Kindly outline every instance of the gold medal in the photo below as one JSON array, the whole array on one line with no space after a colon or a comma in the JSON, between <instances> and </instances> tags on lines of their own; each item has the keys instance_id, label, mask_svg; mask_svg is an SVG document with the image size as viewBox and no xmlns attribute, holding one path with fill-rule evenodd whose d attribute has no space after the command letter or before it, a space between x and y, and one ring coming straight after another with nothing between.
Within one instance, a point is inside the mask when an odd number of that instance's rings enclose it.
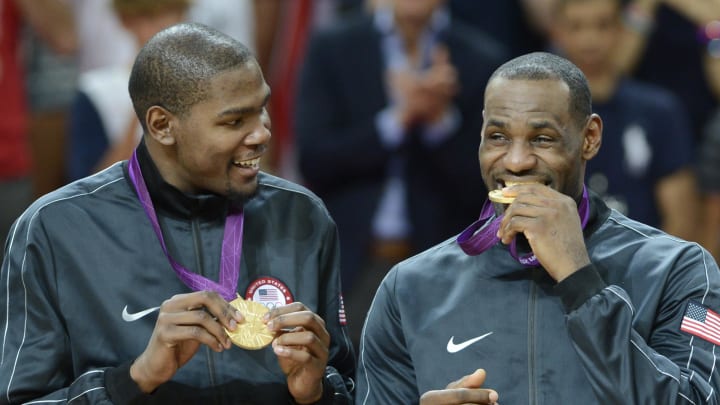
<instances>
[{"instance_id":1,"label":"gold medal","mask_svg":"<svg viewBox=\"0 0 720 405\"><path fill-rule=\"evenodd\" d=\"M226 332L234 344L242 348L250 350L255 350L260 349L270 344L274 338L274 334L269 330L263 320L263 316L269 311L267 307L255 301L245 300L239 296L229 304L239 310L245 320L243 323L239 323L235 331L230 331L226 329Z\"/></svg>"},{"instance_id":2,"label":"gold medal","mask_svg":"<svg viewBox=\"0 0 720 405\"><path fill-rule=\"evenodd\" d=\"M507 196L503 194L502 190L497 189L489 192L487 197L492 201L497 203L506 204L511 204L515 199L515 197ZM532 184L536 182L513 182L509 181L505 183L507 187L523 184Z\"/></svg>"},{"instance_id":3,"label":"gold medal","mask_svg":"<svg viewBox=\"0 0 720 405\"><path fill-rule=\"evenodd\" d=\"M488 193L488 198L492 201L498 203L505 204L509 204L513 202L515 198L516 197L508 197L503 194L502 190L497 189L499 190L493 190Z\"/></svg>"}]
</instances>

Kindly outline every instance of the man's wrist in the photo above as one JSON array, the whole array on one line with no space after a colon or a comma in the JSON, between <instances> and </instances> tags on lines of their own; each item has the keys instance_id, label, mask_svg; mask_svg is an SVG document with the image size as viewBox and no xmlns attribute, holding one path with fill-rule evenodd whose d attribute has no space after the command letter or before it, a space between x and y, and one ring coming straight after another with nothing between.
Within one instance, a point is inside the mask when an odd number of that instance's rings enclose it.
<instances>
[{"instance_id":1,"label":"man's wrist","mask_svg":"<svg viewBox=\"0 0 720 405\"><path fill-rule=\"evenodd\" d=\"M317 392L313 394L315 395L310 395L306 398L301 399L295 398L294 399L297 405L305 405L314 404L318 402L322 399L324 391L322 379L316 387Z\"/></svg>"},{"instance_id":2,"label":"man's wrist","mask_svg":"<svg viewBox=\"0 0 720 405\"><path fill-rule=\"evenodd\" d=\"M559 296L567 313L570 313L578 308L592 296L598 293L606 287L605 281L603 280L594 264L590 263L564 279L553 288Z\"/></svg>"},{"instance_id":3,"label":"man's wrist","mask_svg":"<svg viewBox=\"0 0 720 405\"><path fill-rule=\"evenodd\" d=\"M147 395L143 393L137 383L130 377L130 371L131 363L127 362L113 368L108 368L105 372L105 385L108 396L113 404L125 404L142 402Z\"/></svg>"},{"instance_id":4,"label":"man's wrist","mask_svg":"<svg viewBox=\"0 0 720 405\"><path fill-rule=\"evenodd\" d=\"M148 394L153 392L160 384L156 382L145 373L137 360L130 366L129 374L131 378L138 386L143 393Z\"/></svg>"}]
</instances>

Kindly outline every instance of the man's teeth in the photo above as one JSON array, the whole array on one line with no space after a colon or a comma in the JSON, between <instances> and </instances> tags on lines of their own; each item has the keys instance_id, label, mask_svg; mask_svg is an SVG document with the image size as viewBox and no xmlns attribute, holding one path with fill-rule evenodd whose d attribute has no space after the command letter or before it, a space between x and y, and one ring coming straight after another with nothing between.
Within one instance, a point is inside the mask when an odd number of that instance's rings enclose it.
<instances>
[{"instance_id":1,"label":"man's teeth","mask_svg":"<svg viewBox=\"0 0 720 405\"><path fill-rule=\"evenodd\" d=\"M260 157L254 159L241 161L234 161L233 163L237 166L239 166L245 168L254 168L258 166L260 161Z\"/></svg>"}]
</instances>

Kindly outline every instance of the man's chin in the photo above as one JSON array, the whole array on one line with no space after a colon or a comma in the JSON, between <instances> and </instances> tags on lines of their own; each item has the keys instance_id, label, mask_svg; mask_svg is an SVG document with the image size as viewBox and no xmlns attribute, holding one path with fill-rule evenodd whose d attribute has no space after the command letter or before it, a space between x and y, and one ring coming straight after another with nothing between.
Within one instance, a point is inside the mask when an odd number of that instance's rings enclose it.
<instances>
[{"instance_id":1,"label":"man's chin","mask_svg":"<svg viewBox=\"0 0 720 405\"><path fill-rule=\"evenodd\" d=\"M252 188L248 188L247 190L229 189L227 194L227 198L235 205L244 205L253 198L257 195L258 191L257 183L255 183Z\"/></svg>"}]
</instances>

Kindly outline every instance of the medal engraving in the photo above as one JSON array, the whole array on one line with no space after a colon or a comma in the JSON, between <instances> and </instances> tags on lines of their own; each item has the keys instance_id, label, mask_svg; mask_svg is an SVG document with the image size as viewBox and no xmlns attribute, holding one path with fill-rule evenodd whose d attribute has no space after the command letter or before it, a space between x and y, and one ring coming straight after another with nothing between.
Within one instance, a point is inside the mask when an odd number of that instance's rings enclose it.
<instances>
[{"instance_id":1,"label":"medal engraving","mask_svg":"<svg viewBox=\"0 0 720 405\"><path fill-rule=\"evenodd\" d=\"M226 329L226 332L234 344L242 348L250 350L258 350L270 344L274 338L274 334L269 330L263 320L263 316L269 311L267 307L257 302L242 299L239 295L237 298L230 302L230 305L240 311L245 318L245 322L238 324L235 331L230 331Z\"/></svg>"}]
</instances>

